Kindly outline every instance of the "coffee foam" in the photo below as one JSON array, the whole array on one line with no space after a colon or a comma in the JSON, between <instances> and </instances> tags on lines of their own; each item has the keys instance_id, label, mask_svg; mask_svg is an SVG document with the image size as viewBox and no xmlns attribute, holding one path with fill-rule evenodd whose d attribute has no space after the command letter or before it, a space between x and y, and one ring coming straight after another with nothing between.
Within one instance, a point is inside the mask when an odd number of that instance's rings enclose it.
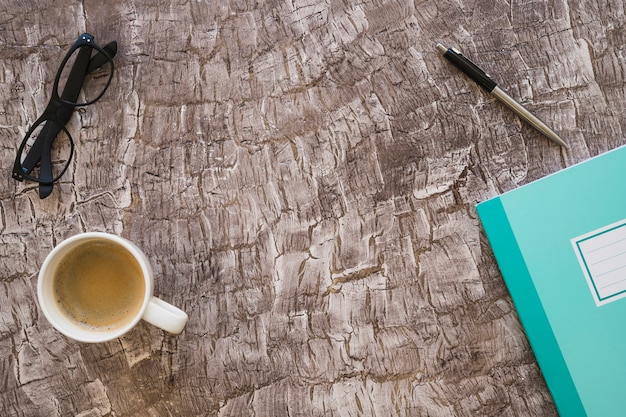
<instances>
[{"instance_id":1,"label":"coffee foam","mask_svg":"<svg viewBox=\"0 0 626 417\"><path fill-rule=\"evenodd\" d=\"M124 326L135 318L142 306L145 290L145 284L141 267L133 255L122 246L104 239L86 243L72 249L62 257L54 273L53 284L53 293L58 306L63 315L83 329L95 331L110 331Z\"/></svg>"}]
</instances>

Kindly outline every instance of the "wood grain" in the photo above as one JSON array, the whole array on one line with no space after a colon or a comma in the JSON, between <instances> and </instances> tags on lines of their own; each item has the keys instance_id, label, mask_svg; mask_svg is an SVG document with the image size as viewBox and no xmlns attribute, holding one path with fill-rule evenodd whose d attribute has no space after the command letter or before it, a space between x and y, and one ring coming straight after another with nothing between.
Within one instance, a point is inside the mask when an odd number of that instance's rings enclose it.
<instances>
[{"instance_id":1,"label":"wood grain","mask_svg":"<svg viewBox=\"0 0 626 417\"><path fill-rule=\"evenodd\" d=\"M624 45L624 3L617 1L371 1L144 1L10 1L0 13L0 164L4 173L0 183L0 416L36 416L557 416L555 409L476 214L475 204L625 143L626 103ZM40 313L36 298L36 274L47 253L60 241L81 231L108 231L131 239L147 253L157 274L155 294L187 311L191 319L182 335L172 337L143 322L119 340L97 345L76 343L58 334ZM87 30L102 44L114 39L119 43L114 82L100 102L77 111L68 126L76 142L75 160L50 197L40 201L34 184L15 182L9 175L22 136L48 103L56 67L75 38ZM501 87L550 124L572 147L561 150L524 123L453 68L435 50L437 40L457 47L494 75Z\"/></svg>"}]
</instances>

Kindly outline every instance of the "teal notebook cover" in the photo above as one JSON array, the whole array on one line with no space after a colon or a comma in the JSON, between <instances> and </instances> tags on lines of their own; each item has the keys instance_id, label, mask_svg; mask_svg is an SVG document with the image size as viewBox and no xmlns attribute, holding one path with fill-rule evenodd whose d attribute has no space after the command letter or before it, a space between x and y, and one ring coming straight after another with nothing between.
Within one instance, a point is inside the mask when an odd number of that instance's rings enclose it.
<instances>
[{"instance_id":1,"label":"teal notebook cover","mask_svg":"<svg viewBox=\"0 0 626 417\"><path fill-rule=\"evenodd\" d=\"M626 147L621 147L476 205L478 213L502 274L561 417L579 416L601 417L626 415Z\"/></svg>"}]
</instances>

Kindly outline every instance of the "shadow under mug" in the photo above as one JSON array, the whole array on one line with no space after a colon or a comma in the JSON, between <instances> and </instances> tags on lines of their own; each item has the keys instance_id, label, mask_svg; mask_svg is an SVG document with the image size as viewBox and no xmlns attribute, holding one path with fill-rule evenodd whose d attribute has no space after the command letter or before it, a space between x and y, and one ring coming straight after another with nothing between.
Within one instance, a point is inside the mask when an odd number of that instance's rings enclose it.
<instances>
[{"instance_id":1,"label":"shadow under mug","mask_svg":"<svg viewBox=\"0 0 626 417\"><path fill-rule=\"evenodd\" d=\"M154 277L152 269L146 255L133 243L121 237L111 234L99 232L88 232L76 235L65 240L55 247L47 256L40 270L38 280L38 298L40 306L46 318L57 330L66 336L79 341L92 343L108 341L121 336L129 331L142 319L172 334L178 334L183 330L188 318L187 314L178 308L158 298L153 296L154 284ZM144 282L144 290L142 296L141 306L135 314L129 316L122 324L110 329L93 327L89 328L80 325L63 312L56 299L54 292L54 281L55 273L65 255L85 244L91 244L95 242L104 242L115 245L127 252L139 264Z\"/></svg>"}]
</instances>

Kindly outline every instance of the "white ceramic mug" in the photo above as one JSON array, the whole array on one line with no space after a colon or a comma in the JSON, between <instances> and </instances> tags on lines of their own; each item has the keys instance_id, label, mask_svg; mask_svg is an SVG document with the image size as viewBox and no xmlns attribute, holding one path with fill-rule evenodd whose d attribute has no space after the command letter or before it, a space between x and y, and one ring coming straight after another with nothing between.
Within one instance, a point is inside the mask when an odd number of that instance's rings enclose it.
<instances>
[{"instance_id":1,"label":"white ceramic mug","mask_svg":"<svg viewBox=\"0 0 626 417\"><path fill-rule=\"evenodd\" d=\"M46 258L40 270L38 281L38 297L41 309L48 320L56 329L66 336L79 341L92 343L108 341L121 336L129 331L142 319L172 334L178 334L183 330L188 318L187 314L178 308L160 299L153 296L154 282L154 277L152 269L146 256L135 244L121 237L107 233L95 232L89 232L76 235L65 240L55 247ZM94 242L111 243L126 251L139 265L144 282L144 289L141 304L137 312L126 318L122 324L112 329L100 328L85 328L67 315L57 301L54 290L54 279L55 273L65 255L80 247ZM73 301L67 300L68 305Z\"/></svg>"}]
</instances>

